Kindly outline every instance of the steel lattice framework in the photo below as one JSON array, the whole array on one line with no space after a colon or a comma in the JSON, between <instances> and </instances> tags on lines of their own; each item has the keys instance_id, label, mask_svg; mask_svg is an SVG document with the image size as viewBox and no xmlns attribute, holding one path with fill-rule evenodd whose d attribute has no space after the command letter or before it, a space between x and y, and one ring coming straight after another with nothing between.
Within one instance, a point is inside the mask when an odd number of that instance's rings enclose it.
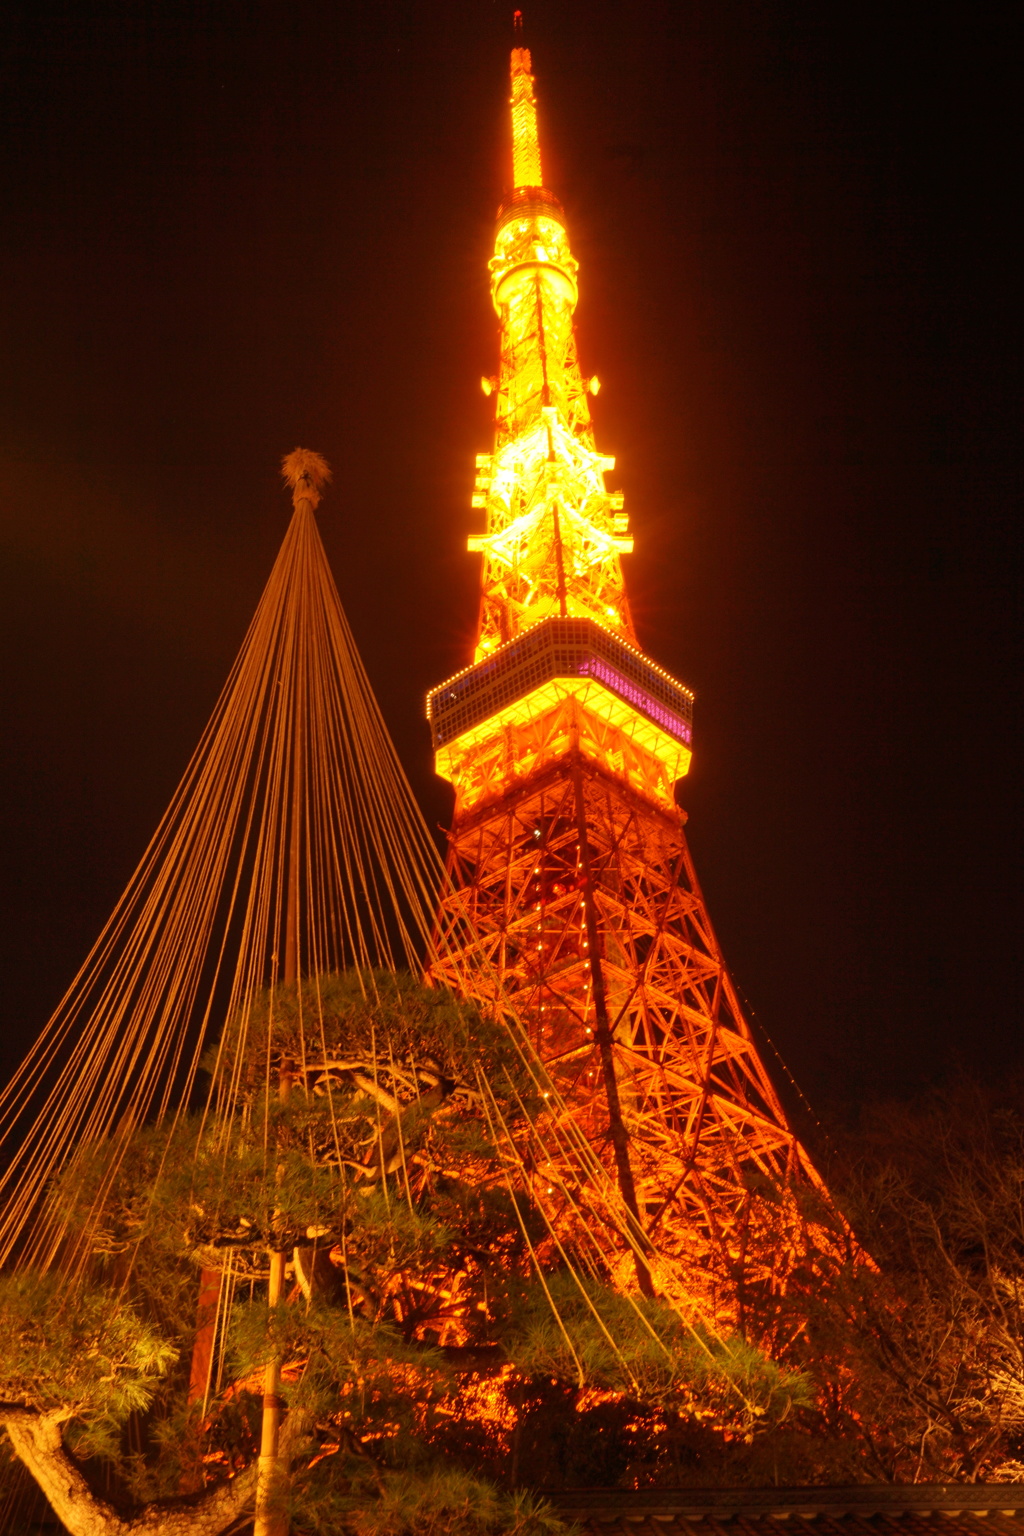
<instances>
[{"instance_id":1,"label":"steel lattice framework","mask_svg":"<svg viewBox=\"0 0 1024 1536\"><path fill-rule=\"evenodd\" d=\"M513 192L499 211L490 290L501 324L501 374L483 384L496 403L495 451L478 457L474 506L486 511L486 531L468 541L484 557L480 624L474 662L428 696L438 772L457 789L449 862L453 888L439 909L436 978L512 1007L526 1023L567 1111L605 1160L650 1247L648 1265L624 1252L620 1279L651 1288L662 1258L683 1270L695 1295L720 1318L736 1318L749 1288L784 1289L787 1275L807 1258L827 1194L792 1130L758 1053L721 956L687 847L674 789L690 762L692 695L637 647L619 559L632 548L621 496L604 488L614 461L596 450L588 401L597 386L580 375L572 329L578 281L561 206L543 185L529 51L512 53ZM551 1170L556 1171L558 1136L551 1137Z\"/></svg>"}]
</instances>

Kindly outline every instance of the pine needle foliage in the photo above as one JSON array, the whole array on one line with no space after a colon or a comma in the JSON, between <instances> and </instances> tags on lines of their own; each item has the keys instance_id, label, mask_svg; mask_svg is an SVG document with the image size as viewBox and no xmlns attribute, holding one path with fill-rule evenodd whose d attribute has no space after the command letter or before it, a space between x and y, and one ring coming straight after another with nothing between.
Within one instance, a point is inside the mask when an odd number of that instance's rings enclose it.
<instances>
[{"instance_id":1,"label":"pine needle foliage","mask_svg":"<svg viewBox=\"0 0 1024 1536\"><path fill-rule=\"evenodd\" d=\"M550 1276L543 1291L539 1285L525 1286L513 1295L504 1346L522 1376L571 1379L575 1365L589 1388L622 1393L639 1404L691 1413L695 1419L711 1421L740 1435L751 1436L760 1420L772 1421L810 1400L805 1377L772 1361L760 1349L736 1337L722 1340L683 1323L677 1313L656 1298L627 1297L565 1272Z\"/></svg>"},{"instance_id":2,"label":"pine needle foliage","mask_svg":"<svg viewBox=\"0 0 1024 1536\"><path fill-rule=\"evenodd\" d=\"M567 1536L572 1529L546 1504L525 1490L507 1494L457 1469L437 1469L419 1478L395 1473L383 1478L378 1497L370 1504L348 1518L354 1536L445 1536L454 1531L463 1536Z\"/></svg>"},{"instance_id":3,"label":"pine needle foliage","mask_svg":"<svg viewBox=\"0 0 1024 1536\"><path fill-rule=\"evenodd\" d=\"M714 1340L688 1328L664 1302L620 1294L578 1256L555 1245L509 1158L524 1117L539 1112L538 1090L507 1032L449 995L394 974L361 972L310 979L263 995L229 1022L208 1064L220 1109L85 1148L53 1190L50 1217L92 1252L88 1280L68 1299L53 1278L12 1279L0 1293L0 1322L15 1346L0 1362L0 1400L19 1409L61 1416L66 1451L90 1459L124 1508L153 1508L179 1497L208 1498L255 1465L265 1366L279 1365L291 1481L289 1520L296 1536L557 1536L565 1524L528 1489L542 1473L546 1482L645 1478L653 1446L668 1425L688 1424L722 1440L750 1441L803 1403L804 1383L740 1340ZM534 1454L556 1409L573 1430L559 1459ZM205 1392L189 1386L193 1348L205 1329L211 1365ZM285 1299L267 1307L270 1253L287 1256ZM196 1314L200 1270L220 1293L215 1323ZM607 1456L609 1433L627 1430L628 1455ZM494 1106L503 1117L505 1142L495 1140ZM288 1082L288 1093L268 1094L267 1081ZM487 1107L478 1093L482 1073L492 1091Z\"/></svg>"},{"instance_id":4,"label":"pine needle foliage","mask_svg":"<svg viewBox=\"0 0 1024 1536\"><path fill-rule=\"evenodd\" d=\"M148 1408L159 1381L178 1358L178 1350L111 1289L86 1286L68 1288L56 1274L24 1272L0 1278L0 1337L3 1341L3 1362L0 1371L0 1393L5 1402L15 1402L43 1414L57 1412L67 1417L121 1423L130 1413Z\"/></svg>"}]
</instances>

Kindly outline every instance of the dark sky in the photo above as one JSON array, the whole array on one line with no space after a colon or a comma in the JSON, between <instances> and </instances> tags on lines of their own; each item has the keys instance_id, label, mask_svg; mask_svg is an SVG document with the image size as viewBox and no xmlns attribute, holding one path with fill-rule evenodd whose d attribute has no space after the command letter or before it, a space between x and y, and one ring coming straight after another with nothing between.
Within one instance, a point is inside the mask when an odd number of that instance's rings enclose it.
<instances>
[{"instance_id":1,"label":"dark sky","mask_svg":"<svg viewBox=\"0 0 1024 1536\"><path fill-rule=\"evenodd\" d=\"M757 1017L816 1106L898 1091L964 1067L996 1078L1020 1061L1018 772L1016 248L1009 235L1017 88L1008 4L844 6L815 0L689 0L645 4L540 0L527 7L549 183L563 196L581 272L581 363L605 385L595 410L600 447L615 455L637 545L627 576L644 646L697 691L696 760L684 794L695 856L728 960ZM423 693L468 660L480 562L464 553L475 452L490 448L489 411L477 381L496 367L496 328L485 285L495 209L506 178L508 4L191 0L14 0L4 8L0 376L0 946L0 1023L7 1055L17 1056L60 997L150 836L225 677L286 525L276 463L297 442L325 453L337 477L319 518L340 588L391 729L431 823L447 819L450 794L431 774Z\"/></svg>"}]
</instances>

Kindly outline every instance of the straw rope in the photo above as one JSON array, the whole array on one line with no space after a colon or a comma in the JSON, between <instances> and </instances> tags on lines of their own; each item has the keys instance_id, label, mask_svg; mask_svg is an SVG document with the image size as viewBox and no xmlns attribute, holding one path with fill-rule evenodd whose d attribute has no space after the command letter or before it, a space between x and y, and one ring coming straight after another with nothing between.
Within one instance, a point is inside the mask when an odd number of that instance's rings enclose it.
<instances>
[{"instance_id":1,"label":"straw rope","mask_svg":"<svg viewBox=\"0 0 1024 1536\"><path fill-rule=\"evenodd\" d=\"M0 1181L0 1262L81 1272L89 1257L88 1220L74 1238L47 1207L47 1192L97 1143L105 1144L104 1170L93 1195L92 1220L98 1223L136 1127L165 1127L164 1157L183 1113L200 1108L199 1137L218 1153L226 1189L245 1105L242 1087L255 1003L269 994L271 1025L280 989L294 976L310 978L312 990L291 989L299 1010L296 1070L304 1083L311 1062L328 1060L319 978L353 968L371 998L377 970L420 972L429 947L447 943L434 925L439 896L455 901L440 856L415 802L371 690L333 581L313 515L328 474L324 461L299 449L284 462L294 508L285 539L224 690L157 831L85 963L0 1100L0 1147L16 1148ZM543 1110L531 1112L520 1098L516 1128L508 1126L493 1086L480 1076L476 1089L520 1220L523 1198L540 1210L549 1236L593 1312L584 1281L613 1278L629 1291L623 1260L634 1256L655 1273L660 1294L705 1346L717 1335L672 1264L659 1258L573 1114L556 1091L494 973L480 978L480 959L445 950L466 994L479 997L482 979ZM280 1084L271 1028L267 1029L262 1113L267 1184L276 1178L269 1109ZM380 1134L384 1123L378 1069L396 1079L394 1054L374 1044L369 1064ZM410 1173L398 1116L399 1180L380 1179L385 1199L413 1200ZM340 1181L347 1180L329 1071L324 1078ZM214 1040L209 1092L200 1092L199 1066ZM218 1317L242 1276L239 1270L220 1293ZM219 1377L224 1361L211 1350L211 1372Z\"/></svg>"}]
</instances>

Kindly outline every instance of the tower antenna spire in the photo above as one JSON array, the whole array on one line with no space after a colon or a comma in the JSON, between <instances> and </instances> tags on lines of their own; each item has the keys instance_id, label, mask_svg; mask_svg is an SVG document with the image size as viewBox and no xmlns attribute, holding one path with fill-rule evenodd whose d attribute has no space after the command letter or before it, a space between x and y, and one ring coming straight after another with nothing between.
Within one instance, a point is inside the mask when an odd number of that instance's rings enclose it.
<instances>
[{"instance_id":1,"label":"tower antenna spire","mask_svg":"<svg viewBox=\"0 0 1024 1536\"><path fill-rule=\"evenodd\" d=\"M511 104L513 151L513 186L515 190L543 186L543 180L530 50L522 46L522 12L517 10L513 17L515 44L511 53Z\"/></svg>"}]
</instances>

